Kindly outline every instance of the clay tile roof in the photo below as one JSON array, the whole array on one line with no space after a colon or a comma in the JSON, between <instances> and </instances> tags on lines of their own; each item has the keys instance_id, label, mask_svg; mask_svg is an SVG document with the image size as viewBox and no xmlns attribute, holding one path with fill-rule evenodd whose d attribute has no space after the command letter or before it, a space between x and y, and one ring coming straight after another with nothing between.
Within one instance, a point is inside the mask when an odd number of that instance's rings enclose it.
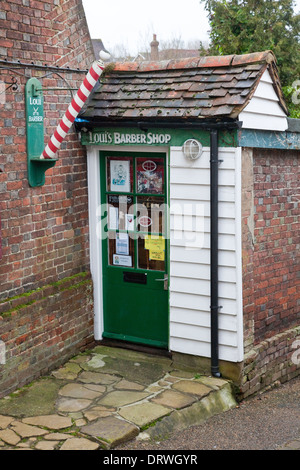
<instances>
[{"instance_id":1,"label":"clay tile roof","mask_svg":"<svg viewBox=\"0 0 300 470\"><path fill-rule=\"evenodd\" d=\"M234 55L211 57L196 57L156 62L126 63L118 63L109 65L100 79L100 84L96 86L92 95L78 117L97 122L130 120L165 121L197 121L201 119L231 119L237 117L250 100L264 71L268 69L273 79L274 88L279 98L279 103L287 114L287 109L284 101L278 76L275 55L269 51L241 55Z\"/></svg>"}]
</instances>

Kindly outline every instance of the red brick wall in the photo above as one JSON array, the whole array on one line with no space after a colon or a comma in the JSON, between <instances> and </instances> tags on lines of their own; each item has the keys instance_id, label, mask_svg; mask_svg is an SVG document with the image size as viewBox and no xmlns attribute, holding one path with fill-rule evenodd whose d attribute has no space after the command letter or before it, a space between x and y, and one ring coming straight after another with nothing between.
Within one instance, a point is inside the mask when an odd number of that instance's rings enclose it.
<instances>
[{"instance_id":1,"label":"red brick wall","mask_svg":"<svg viewBox=\"0 0 300 470\"><path fill-rule=\"evenodd\" d=\"M300 281L300 251L299 189L300 175L300 151L271 151L256 149L254 153L254 200L255 212L254 217L255 225L254 278L254 293L255 310L254 317L255 343L259 342L266 338L300 323L300 303L299 299Z\"/></svg>"},{"instance_id":2,"label":"red brick wall","mask_svg":"<svg viewBox=\"0 0 300 470\"><path fill-rule=\"evenodd\" d=\"M1 159L0 166L3 171L0 175L0 206L2 226L2 240L3 256L0 266L1 298L9 297L76 273L88 269L88 223L86 161L85 151L79 143L77 134L71 129L58 154L59 160L55 167L46 172L46 184L42 187L30 188L27 181L27 170L24 86L28 78L33 76L39 79L44 87L79 87L84 77L84 73L67 73L58 69L59 76L46 69L40 70L30 67L16 67L11 65L11 72L1 69L1 80L9 82L12 77L16 77L18 82L18 91L7 90L4 104L0 105L0 124L1 130L0 143ZM86 70L94 60L88 31L80 0L51 0L45 1L13 0L1 2L1 36L0 59L30 63L55 65ZM71 100L70 91L44 90L45 143L46 145ZM5 65L0 63L1 68Z\"/></svg>"},{"instance_id":3,"label":"red brick wall","mask_svg":"<svg viewBox=\"0 0 300 470\"><path fill-rule=\"evenodd\" d=\"M28 186L26 143L24 88L28 78L35 77L41 81L44 90L45 146L71 101L71 93L66 88L78 88L94 58L89 32L80 0L1 0L0 25L0 80L8 85L13 77L17 78L18 90L14 91L12 87L0 96L0 171L0 204L2 243L2 258L0 262L0 301L5 301L80 273L89 271L88 216L86 154L72 126L57 155L59 160L54 167L46 172L45 186L33 188ZM86 315L86 303L82 301L82 311L79 315L78 304L74 305L72 295L66 303L63 294L61 298L61 308L62 324L71 315L74 320L81 315ZM18 322L22 322L23 310L19 309L16 315L7 317L4 323L0 321L0 341L9 322L11 329L17 328ZM8 347L8 359L16 361L19 349L11 337ZM50 87L65 87L62 91L46 90ZM25 314L29 324L31 320L30 311ZM89 321L89 337L94 329ZM41 355L40 345L34 352ZM57 73L48 67L57 66ZM28 65L16 65L17 60ZM44 65L41 70L34 65ZM27 339L22 342L25 350ZM74 335L74 344L79 343ZM5 60L15 64L5 64ZM76 71L67 71L67 67ZM51 344L51 333L48 338ZM60 297L58 293L57 306Z\"/></svg>"},{"instance_id":4,"label":"red brick wall","mask_svg":"<svg viewBox=\"0 0 300 470\"><path fill-rule=\"evenodd\" d=\"M79 273L79 274L36 290L0 303L0 330L1 346L5 348L5 364L0 365L0 398L42 375L46 375L54 369L79 352L94 345L92 333L93 327L92 290L92 282L88 273Z\"/></svg>"},{"instance_id":5,"label":"red brick wall","mask_svg":"<svg viewBox=\"0 0 300 470\"><path fill-rule=\"evenodd\" d=\"M298 369L289 360L293 352L292 343L299 334L297 327L300 323L300 300L299 296L300 286L300 224L299 213L300 151L293 150L243 149L243 191L242 200L243 272L244 336L245 354L252 357L254 352L256 367L252 363L246 367L253 372L246 378L250 381L254 379L253 386L260 387L265 383L266 375L274 373L280 364L279 377L284 377ZM289 333L284 337L285 331Z\"/></svg>"}]
</instances>

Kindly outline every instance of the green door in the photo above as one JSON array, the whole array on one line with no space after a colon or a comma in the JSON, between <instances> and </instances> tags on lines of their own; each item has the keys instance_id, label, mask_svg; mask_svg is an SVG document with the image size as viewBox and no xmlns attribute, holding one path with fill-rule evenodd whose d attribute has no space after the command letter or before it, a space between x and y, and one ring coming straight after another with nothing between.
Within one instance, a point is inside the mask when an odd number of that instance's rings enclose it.
<instances>
[{"instance_id":1,"label":"green door","mask_svg":"<svg viewBox=\"0 0 300 470\"><path fill-rule=\"evenodd\" d=\"M168 324L168 281L167 204L167 178L166 155L161 153L100 152L102 219L103 296L104 326L103 337L148 345L161 348L168 348L169 329Z\"/></svg>"}]
</instances>

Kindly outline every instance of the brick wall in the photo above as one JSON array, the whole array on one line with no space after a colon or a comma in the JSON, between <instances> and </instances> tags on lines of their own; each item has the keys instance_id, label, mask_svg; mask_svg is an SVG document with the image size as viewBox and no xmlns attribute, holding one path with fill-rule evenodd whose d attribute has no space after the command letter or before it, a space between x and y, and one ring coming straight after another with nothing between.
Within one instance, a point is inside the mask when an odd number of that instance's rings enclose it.
<instances>
[{"instance_id":1,"label":"brick wall","mask_svg":"<svg viewBox=\"0 0 300 470\"><path fill-rule=\"evenodd\" d=\"M79 352L94 345L94 341L91 332L93 328L92 284L89 273L80 273L78 274L27 293L7 300L0 303L0 328L2 345L5 349L4 354L4 364L0 365L0 397L7 395L14 390L35 379L41 375L45 375Z\"/></svg>"},{"instance_id":2,"label":"brick wall","mask_svg":"<svg viewBox=\"0 0 300 470\"><path fill-rule=\"evenodd\" d=\"M83 272L89 272L88 217L86 160L85 149L80 145L77 133L71 128L57 155L59 159L55 166L46 172L45 186L33 188L28 186L26 143L24 88L28 78L35 77L40 80L44 89L44 110L45 146L71 101L70 88L78 88L94 58L89 32L80 0L2 0L0 15L0 82L2 92L0 102L0 206L2 241L2 258L0 262L0 299L3 303L1 311L10 305L8 299L39 289ZM65 302L65 291L56 294L56 307L61 306L61 321L71 317L77 322L77 318L86 315L86 302L82 302L81 310L77 303L75 309L72 296ZM8 328L18 328L18 321L31 323L36 321L38 315L30 309L25 313L19 308L17 316L9 315L0 324L0 341ZM7 350L11 361L23 361L19 356L20 350L12 336ZM35 331L32 327L32 338L29 333L22 341L23 348L31 347ZM3 92L13 80L17 80L17 91L12 87ZM88 321L90 338L93 332L92 323ZM23 363L22 377L26 376L26 369ZM37 355L43 354L39 348L34 349ZM74 335L74 344L80 344ZM62 357L62 343L62 339L59 350ZM66 346L68 350L74 352L74 348ZM65 88L59 91L48 88ZM71 333L67 341L73 341ZM52 360L48 351L48 361ZM49 332L49 345L52 340ZM83 337L87 337L86 328Z\"/></svg>"},{"instance_id":3,"label":"brick wall","mask_svg":"<svg viewBox=\"0 0 300 470\"><path fill-rule=\"evenodd\" d=\"M300 281L299 271L300 261L299 253L300 243L299 200L299 182L300 178L299 151L254 149L243 149L243 194L242 199L243 274L244 337L246 364L243 389L249 393L262 388L277 379L284 381L291 374L298 374L300 369L291 359L293 352L293 346L299 337L300 309L300 301L299 297Z\"/></svg>"}]
</instances>

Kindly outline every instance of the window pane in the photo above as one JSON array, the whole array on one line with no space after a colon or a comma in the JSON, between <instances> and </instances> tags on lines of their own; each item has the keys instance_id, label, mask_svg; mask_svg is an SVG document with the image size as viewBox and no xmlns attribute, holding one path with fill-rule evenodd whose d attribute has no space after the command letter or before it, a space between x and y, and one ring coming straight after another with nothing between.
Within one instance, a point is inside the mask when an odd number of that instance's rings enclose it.
<instances>
[{"instance_id":1,"label":"window pane","mask_svg":"<svg viewBox=\"0 0 300 470\"><path fill-rule=\"evenodd\" d=\"M108 195L107 202L108 200L108 230L119 230L134 231L134 213L133 197L126 195Z\"/></svg>"},{"instance_id":2,"label":"window pane","mask_svg":"<svg viewBox=\"0 0 300 470\"><path fill-rule=\"evenodd\" d=\"M133 192L133 172L132 157L107 157L107 190L113 192L117 192L121 193L126 192Z\"/></svg>"},{"instance_id":3,"label":"window pane","mask_svg":"<svg viewBox=\"0 0 300 470\"><path fill-rule=\"evenodd\" d=\"M164 271L165 269L165 238L161 236L145 235L145 237L139 238L138 243L138 267L142 269Z\"/></svg>"},{"instance_id":4,"label":"window pane","mask_svg":"<svg viewBox=\"0 0 300 470\"><path fill-rule=\"evenodd\" d=\"M120 233L110 232L108 242L109 255L108 253L109 261L109 265L114 266L119 266L134 267L134 240L130 238L128 234L124 233Z\"/></svg>"},{"instance_id":5,"label":"window pane","mask_svg":"<svg viewBox=\"0 0 300 470\"><path fill-rule=\"evenodd\" d=\"M137 193L154 194L164 194L164 158L151 158L137 158L136 179L136 189Z\"/></svg>"},{"instance_id":6,"label":"window pane","mask_svg":"<svg viewBox=\"0 0 300 470\"><path fill-rule=\"evenodd\" d=\"M137 197L137 230L142 232L155 233L164 233L165 229L165 202L163 197L143 196Z\"/></svg>"}]
</instances>

